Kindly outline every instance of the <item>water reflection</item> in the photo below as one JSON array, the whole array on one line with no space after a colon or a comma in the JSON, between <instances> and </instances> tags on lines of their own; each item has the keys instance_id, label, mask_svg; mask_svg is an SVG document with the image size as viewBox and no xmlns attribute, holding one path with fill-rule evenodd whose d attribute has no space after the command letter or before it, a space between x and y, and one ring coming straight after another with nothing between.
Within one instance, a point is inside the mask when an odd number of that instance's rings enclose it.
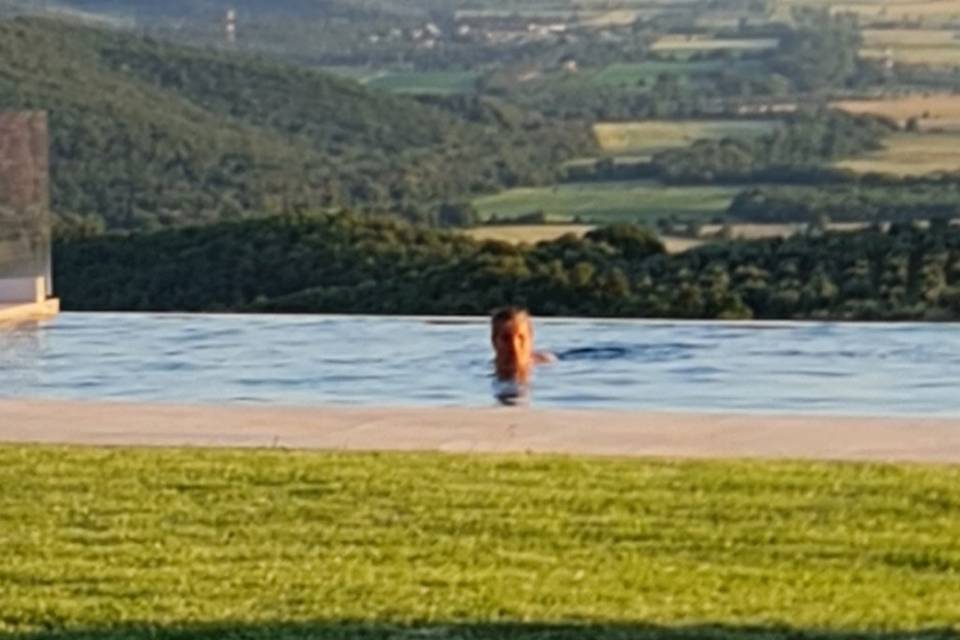
<instances>
[{"instance_id":1,"label":"water reflection","mask_svg":"<svg viewBox=\"0 0 960 640\"><path fill-rule=\"evenodd\" d=\"M520 382L513 380L504 381L495 379L493 383L494 397L501 405L508 406L529 406L531 397L530 392L530 382Z\"/></svg>"},{"instance_id":2,"label":"water reflection","mask_svg":"<svg viewBox=\"0 0 960 640\"><path fill-rule=\"evenodd\" d=\"M4 396L15 396L26 395L41 382L42 354L44 350L44 333L42 328L45 323L37 320L19 320L10 322L0 322L0 371L4 372L1 380Z\"/></svg>"}]
</instances>

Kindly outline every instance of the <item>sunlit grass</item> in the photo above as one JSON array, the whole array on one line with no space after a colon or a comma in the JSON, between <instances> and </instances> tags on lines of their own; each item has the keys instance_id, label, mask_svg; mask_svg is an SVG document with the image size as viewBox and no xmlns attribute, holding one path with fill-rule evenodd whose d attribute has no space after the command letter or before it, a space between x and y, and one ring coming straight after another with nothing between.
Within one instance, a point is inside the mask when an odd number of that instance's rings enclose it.
<instances>
[{"instance_id":1,"label":"sunlit grass","mask_svg":"<svg viewBox=\"0 0 960 640\"><path fill-rule=\"evenodd\" d=\"M830 630L901 630L958 625L960 608L960 467L604 460L537 456L479 457L426 454L359 454L56 448L0 446L0 549L0 638L44 629L66 639L69 630L217 625L237 629L284 623L305 628L262 637L321 637L303 630L331 624L329 638L361 637L336 625L343 621L424 625L513 621L562 624L661 625L712 624ZM441 627L432 637L516 637L510 634L446 635ZM640 637L598 631L589 637Z\"/></svg>"}]
</instances>

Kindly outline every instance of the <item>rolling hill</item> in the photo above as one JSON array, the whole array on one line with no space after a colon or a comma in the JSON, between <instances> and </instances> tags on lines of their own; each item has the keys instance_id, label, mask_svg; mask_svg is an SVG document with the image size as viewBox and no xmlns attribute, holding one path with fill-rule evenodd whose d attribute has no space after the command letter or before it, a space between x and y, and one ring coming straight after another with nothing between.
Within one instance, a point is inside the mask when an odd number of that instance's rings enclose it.
<instances>
[{"instance_id":1,"label":"rolling hill","mask_svg":"<svg viewBox=\"0 0 960 640\"><path fill-rule=\"evenodd\" d=\"M585 152L593 143L587 127L554 128L547 120L476 99L430 104L366 88L349 80L244 55L188 48L121 31L88 27L66 21L35 17L0 20L0 109L44 109L50 112L52 147L52 201L58 214L101 217L108 228L152 228L235 218L255 213L337 206L384 209L421 206L515 184L543 182L552 178L563 160Z\"/></svg>"}]
</instances>

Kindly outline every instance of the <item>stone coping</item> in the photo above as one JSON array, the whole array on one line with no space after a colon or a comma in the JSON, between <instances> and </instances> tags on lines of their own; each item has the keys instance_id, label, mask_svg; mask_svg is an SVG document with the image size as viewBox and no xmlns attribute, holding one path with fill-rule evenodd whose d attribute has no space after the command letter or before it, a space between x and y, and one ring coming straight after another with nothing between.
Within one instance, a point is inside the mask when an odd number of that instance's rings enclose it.
<instances>
[{"instance_id":1,"label":"stone coping","mask_svg":"<svg viewBox=\"0 0 960 640\"><path fill-rule=\"evenodd\" d=\"M546 453L618 457L737 458L960 463L960 419L883 418L553 410L526 408L421 408L267 407L240 405L176 405L38 400L0 400L0 442L113 446L216 447L315 449L345 451L431 451L465 453Z\"/></svg>"},{"instance_id":2,"label":"stone coping","mask_svg":"<svg viewBox=\"0 0 960 640\"><path fill-rule=\"evenodd\" d=\"M0 303L0 323L11 323L41 319L57 315L60 309L59 299L49 299L41 302L17 304L7 303Z\"/></svg>"}]
</instances>

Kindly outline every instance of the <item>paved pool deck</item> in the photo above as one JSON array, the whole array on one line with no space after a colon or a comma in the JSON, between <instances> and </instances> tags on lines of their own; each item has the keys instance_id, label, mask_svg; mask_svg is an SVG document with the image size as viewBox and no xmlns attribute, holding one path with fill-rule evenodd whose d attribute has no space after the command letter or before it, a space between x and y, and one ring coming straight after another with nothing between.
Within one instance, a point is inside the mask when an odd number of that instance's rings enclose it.
<instances>
[{"instance_id":1,"label":"paved pool deck","mask_svg":"<svg viewBox=\"0 0 960 640\"><path fill-rule=\"evenodd\" d=\"M866 418L802 416L586 411L515 408L316 408L143 404L18 400L0 400L0 442L105 446L133 446L314 449L345 451L434 451L464 453L547 453L629 457L794 459L948 463L960 464L960 419Z\"/></svg>"}]
</instances>

